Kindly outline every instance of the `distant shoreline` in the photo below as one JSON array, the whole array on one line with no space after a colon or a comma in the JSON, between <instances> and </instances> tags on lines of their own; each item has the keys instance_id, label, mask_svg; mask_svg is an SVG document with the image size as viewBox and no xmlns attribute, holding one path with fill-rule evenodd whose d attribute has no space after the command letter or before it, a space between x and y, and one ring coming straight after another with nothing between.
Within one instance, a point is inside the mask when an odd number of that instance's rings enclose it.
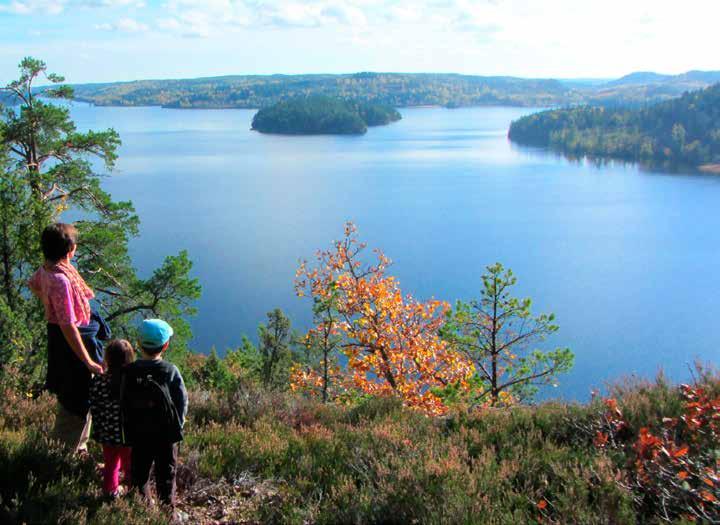
<instances>
[{"instance_id":1,"label":"distant shoreline","mask_svg":"<svg viewBox=\"0 0 720 525\"><path fill-rule=\"evenodd\" d=\"M720 174L720 164L705 164L698 167L699 170L704 173L719 174Z\"/></svg>"},{"instance_id":2,"label":"distant shoreline","mask_svg":"<svg viewBox=\"0 0 720 525\"><path fill-rule=\"evenodd\" d=\"M112 104L96 103L90 100L81 98L76 98L72 101L88 104L95 107L132 108L156 108L182 110L244 110L259 111L261 107L224 106L220 105L216 106L177 106L158 104ZM522 104L504 103L493 102L485 104L473 104L457 106L450 106L439 104L428 104L404 105L394 106L398 109L421 109L436 108L453 110L457 109L474 108L509 107L515 108L544 109L547 107Z\"/></svg>"}]
</instances>

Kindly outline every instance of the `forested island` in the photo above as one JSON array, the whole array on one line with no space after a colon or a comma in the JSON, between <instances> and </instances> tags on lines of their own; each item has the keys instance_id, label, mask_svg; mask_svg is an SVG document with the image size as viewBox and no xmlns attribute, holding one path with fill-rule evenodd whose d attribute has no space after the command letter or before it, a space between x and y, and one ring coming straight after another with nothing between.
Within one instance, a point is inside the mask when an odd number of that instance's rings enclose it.
<instances>
[{"instance_id":1,"label":"forested island","mask_svg":"<svg viewBox=\"0 0 720 525\"><path fill-rule=\"evenodd\" d=\"M586 106L546 111L524 117L512 123L509 132L509 138L520 144L550 148L572 156L604 157L642 162L711 167L720 163L720 83L709 88L687 93L678 98L638 108Z\"/></svg>"},{"instance_id":2,"label":"forested island","mask_svg":"<svg viewBox=\"0 0 720 525\"><path fill-rule=\"evenodd\" d=\"M364 134L369 126L385 125L400 120L401 116L397 110L389 106L364 102L347 101L325 96L313 96L282 101L258 111L252 120L252 129L265 133L290 134Z\"/></svg>"}]
</instances>

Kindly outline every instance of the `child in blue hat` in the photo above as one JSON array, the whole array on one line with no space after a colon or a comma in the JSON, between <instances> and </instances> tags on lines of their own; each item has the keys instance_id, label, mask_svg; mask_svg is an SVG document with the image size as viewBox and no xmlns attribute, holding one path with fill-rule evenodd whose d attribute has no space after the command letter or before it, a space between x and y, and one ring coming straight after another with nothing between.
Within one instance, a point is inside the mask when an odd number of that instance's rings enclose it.
<instances>
[{"instance_id":1,"label":"child in blue hat","mask_svg":"<svg viewBox=\"0 0 720 525\"><path fill-rule=\"evenodd\" d=\"M169 346L174 331L169 324L159 319L144 320L140 328L140 343L141 359L126 366L123 380L121 398L126 442L132 447L131 468L132 485L140 490L145 497L150 499L150 475L153 464L158 498L165 504L175 506L175 479L177 460L177 443L183 440L182 432L187 412L187 393L182 376L176 366L163 360L163 354Z\"/></svg>"}]
</instances>

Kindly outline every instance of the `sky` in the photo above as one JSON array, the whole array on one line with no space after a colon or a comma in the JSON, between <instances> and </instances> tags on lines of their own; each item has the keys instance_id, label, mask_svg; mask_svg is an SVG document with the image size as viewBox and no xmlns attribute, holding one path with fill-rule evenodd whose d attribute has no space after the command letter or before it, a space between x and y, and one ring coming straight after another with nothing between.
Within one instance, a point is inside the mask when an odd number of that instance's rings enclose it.
<instances>
[{"instance_id":1,"label":"sky","mask_svg":"<svg viewBox=\"0 0 720 525\"><path fill-rule=\"evenodd\" d=\"M693 69L720 70L717 30L720 0L477 0L58 0L0 0L0 84L16 77L17 64L24 55L44 59L50 71L62 73L70 83L101 82L155 78L186 78L235 74L345 73L362 71L439 72L543 78L616 78L634 71L678 73Z\"/></svg>"}]
</instances>

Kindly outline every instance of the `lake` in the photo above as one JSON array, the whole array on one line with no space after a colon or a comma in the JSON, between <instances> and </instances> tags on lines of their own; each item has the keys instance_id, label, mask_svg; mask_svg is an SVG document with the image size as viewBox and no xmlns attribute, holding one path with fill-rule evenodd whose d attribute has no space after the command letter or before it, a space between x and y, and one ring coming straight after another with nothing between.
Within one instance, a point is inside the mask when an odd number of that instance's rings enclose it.
<instances>
[{"instance_id":1,"label":"lake","mask_svg":"<svg viewBox=\"0 0 720 525\"><path fill-rule=\"evenodd\" d=\"M602 387L606 380L636 374L652 378L661 367L675 380L686 380L693 360L717 361L720 338L720 176L658 173L619 163L601 167L511 145L506 138L509 122L533 110L525 108L402 109L403 120L387 127L373 128L364 136L295 137L264 135L249 130L253 110L172 110L157 108L108 108L74 104L73 116L81 129L115 127L123 141L116 172L102 183L117 199L132 199L141 219L141 235L130 244L134 260L143 275L160 265L164 256L187 248L204 291L193 323L195 350L206 352L214 345L219 351L238 345L244 332L254 338L257 325L273 307L281 307L299 328L307 328L311 316L309 300L296 298L292 286L298 258L311 258L316 250L341 237L345 220L355 221L364 242L381 249L395 261L390 272L398 277L405 293L451 301L478 297L484 268L499 260L518 276L517 294L533 298L535 312L555 312L561 329L549 344L570 347L576 354L575 369L542 395L585 400L593 387Z\"/></svg>"}]
</instances>

